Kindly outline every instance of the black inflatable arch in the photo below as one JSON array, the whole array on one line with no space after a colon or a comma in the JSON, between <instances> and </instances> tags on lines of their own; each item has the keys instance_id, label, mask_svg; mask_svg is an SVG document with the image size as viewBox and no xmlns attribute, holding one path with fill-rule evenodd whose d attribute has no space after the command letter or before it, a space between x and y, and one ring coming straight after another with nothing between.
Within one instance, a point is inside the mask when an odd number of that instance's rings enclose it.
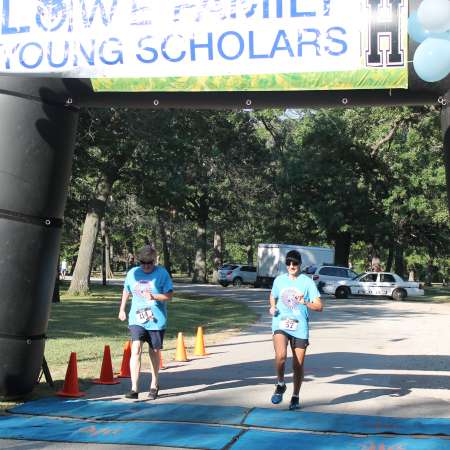
<instances>
[{"instance_id":1,"label":"black inflatable arch","mask_svg":"<svg viewBox=\"0 0 450 450\"><path fill-rule=\"evenodd\" d=\"M426 83L418 79L410 64L409 73L409 90L381 90L259 92L137 93L95 93L89 80L15 77L0 77L0 256L0 356L0 396L16 396L31 392L38 376L43 359L44 345L60 244L61 229L68 185L79 109L85 107L125 106L139 108L197 108L228 109L282 107L298 108L307 107L344 107L386 105L413 105L432 104L442 107L442 125L447 182L447 192L450 196L450 77L439 83ZM410 62L415 48L410 42Z\"/></svg>"}]
</instances>

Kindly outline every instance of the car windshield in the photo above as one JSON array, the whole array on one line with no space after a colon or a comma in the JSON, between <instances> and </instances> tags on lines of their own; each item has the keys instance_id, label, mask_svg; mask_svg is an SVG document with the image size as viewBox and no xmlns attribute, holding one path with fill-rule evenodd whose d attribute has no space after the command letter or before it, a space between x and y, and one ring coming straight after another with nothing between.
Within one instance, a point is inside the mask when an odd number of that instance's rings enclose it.
<instances>
[{"instance_id":1,"label":"car windshield","mask_svg":"<svg viewBox=\"0 0 450 450\"><path fill-rule=\"evenodd\" d=\"M353 278L350 278L353 280L359 277L365 273L360 273L356 274Z\"/></svg>"}]
</instances>

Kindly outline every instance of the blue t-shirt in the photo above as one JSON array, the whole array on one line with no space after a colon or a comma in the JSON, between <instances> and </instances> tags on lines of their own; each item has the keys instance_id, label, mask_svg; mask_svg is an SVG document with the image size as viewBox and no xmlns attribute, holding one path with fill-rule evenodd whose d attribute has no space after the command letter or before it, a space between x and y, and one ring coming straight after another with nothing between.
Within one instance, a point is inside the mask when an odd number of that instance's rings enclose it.
<instances>
[{"instance_id":1,"label":"blue t-shirt","mask_svg":"<svg viewBox=\"0 0 450 450\"><path fill-rule=\"evenodd\" d=\"M296 338L304 339L308 339L309 335L309 314L307 306L299 303L299 298L303 295L305 302L310 302L320 296L317 288L313 280L304 274L300 274L296 279L290 279L288 274L283 274L276 277L274 281L271 293L276 302L277 314L272 317L272 331L281 330Z\"/></svg>"},{"instance_id":2,"label":"blue t-shirt","mask_svg":"<svg viewBox=\"0 0 450 450\"><path fill-rule=\"evenodd\" d=\"M154 294L165 294L174 290L171 278L166 269L160 266L155 266L151 273L145 273L140 266L131 269L127 274L124 284L124 288L128 293L132 294L132 301L129 313L129 325L139 325L148 330L161 330L166 328L167 318L167 301L148 300L144 295L145 291ZM137 312L150 309L152 318L146 321L142 322L138 320Z\"/></svg>"}]
</instances>

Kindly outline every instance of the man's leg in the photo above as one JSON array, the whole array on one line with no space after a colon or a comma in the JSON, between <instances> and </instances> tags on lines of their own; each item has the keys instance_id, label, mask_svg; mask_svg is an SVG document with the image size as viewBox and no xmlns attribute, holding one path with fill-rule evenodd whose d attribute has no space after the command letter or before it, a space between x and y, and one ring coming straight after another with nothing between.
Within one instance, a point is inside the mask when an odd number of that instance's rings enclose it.
<instances>
[{"instance_id":1,"label":"man's leg","mask_svg":"<svg viewBox=\"0 0 450 450\"><path fill-rule=\"evenodd\" d=\"M131 380L132 384L131 388L133 392L138 392L138 384L141 366L141 358L142 348L143 342L139 340L133 340L131 348L130 367Z\"/></svg>"}]
</instances>

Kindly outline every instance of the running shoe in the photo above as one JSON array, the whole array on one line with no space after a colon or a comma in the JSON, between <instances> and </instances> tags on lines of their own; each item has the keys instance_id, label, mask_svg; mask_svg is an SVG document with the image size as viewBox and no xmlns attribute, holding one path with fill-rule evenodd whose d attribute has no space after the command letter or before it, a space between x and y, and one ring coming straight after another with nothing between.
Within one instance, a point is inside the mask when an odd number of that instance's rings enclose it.
<instances>
[{"instance_id":1,"label":"running shoe","mask_svg":"<svg viewBox=\"0 0 450 450\"><path fill-rule=\"evenodd\" d=\"M290 401L289 410L299 410L300 408L299 397L297 396L292 396Z\"/></svg>"},{"instance_id":2,"label":"running shoe","mask_svg":"<svg viewBox=\"0 0 450 450\"><path fill-rule=\"evenodd\" d=\"M281 403L282 399L287 387L286 388L286 384L280 385L281 384L277 384L275 390L275 391L271 398L271 402L274 404L278 404Z\"/></svg>"},{"instance_id":3,"label":"running shoe","mask_svg":"<svg viewBox=\"0 0 450 450\"><path fill-rule=\"evenodd\" d=\"M133 390L131 390L131 391L126 394L125 393L125 398L130 399L138 399L138 392L137 392Z\"/></svg>"},{"instance_id":4,"label":"running shoe","mask_svg":"<svg viewBox=\"0 0 450 450\"><path fill-rule=\"evenodd\" d=\"M155 387L157 388L151 388L149 392L148 397L151 400L155 400L157 398L159 390L159 386Z\"/></svg>"}]
</instances>

